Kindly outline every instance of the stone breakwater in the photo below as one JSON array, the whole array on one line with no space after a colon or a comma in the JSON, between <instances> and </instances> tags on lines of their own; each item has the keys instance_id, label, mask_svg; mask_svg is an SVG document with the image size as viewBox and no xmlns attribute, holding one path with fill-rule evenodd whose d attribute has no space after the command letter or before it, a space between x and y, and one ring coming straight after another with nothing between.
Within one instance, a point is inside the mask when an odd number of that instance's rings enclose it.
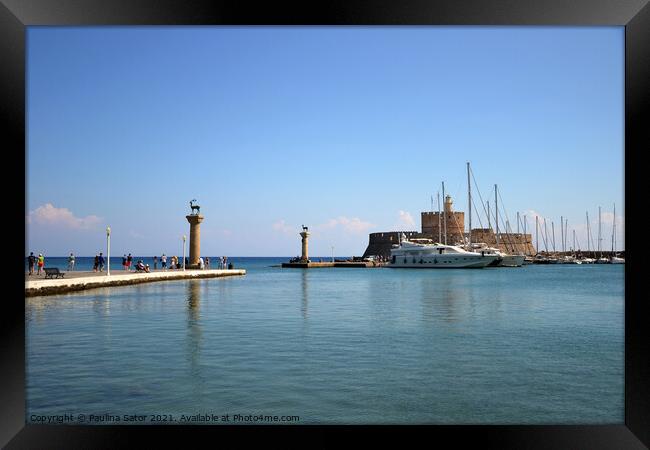
<instances>
[{"instance_id":1,"label":"stone breakwater","mask_svg":"<svg viewBox=\"0 0 650 450\"><path fill-rule=\"evenodd\" d=\"M129 285L152 282L187 279L210 278L233 276L241 276L246 274L246 270L242 269L218 270L209 270L164 271L147 273L129 273L106 276L105 274L98 275L92 272L85 275L77 273L72 277L68 278L29 280L25 282L25 297L48 295L53 295L96 288Z\"/></svg>"}]
</instances>

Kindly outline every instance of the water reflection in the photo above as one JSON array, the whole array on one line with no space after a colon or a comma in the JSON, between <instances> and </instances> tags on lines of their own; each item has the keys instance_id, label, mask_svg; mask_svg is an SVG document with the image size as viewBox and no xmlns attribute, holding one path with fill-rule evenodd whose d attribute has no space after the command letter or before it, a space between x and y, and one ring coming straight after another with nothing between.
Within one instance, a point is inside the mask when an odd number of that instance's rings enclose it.
<instances>
[{"instance_id":1,"label":"water reflection","mask_svg":"<svg viewBox=\"0 0 650 450\"><path fill-rule=\"evenodd\" d=\"M302 274L301 275L302 300L301 303L301 311L303 319L307 319L308 315L308 269L301 269Z\"/></svg>"},{"instance_id":2,"label":"water reflection","mask_svg":"<svg viewBox=\"0 0 650 450\"><path fill-rule=\"evenodd\" d=\"M192 386L196 389L202 384L198 378L200 374L200 351L202 335L200 307L201 299L201 288L199 280L190 280L187 284L187 347L186 356L188 360L190 375L196 381Z\"/></svg>"},{"instance_id":3,"label":"water reflection","mask_svg":"<svg viewBox=\"0 0 650 450\"><path fill-rule=\"evenodd\" d=\"M469 273L456 273L433 278L427 277L420 278L420 283L423 321L432 321L437 318L447 323L456 323L474 319L488 314L492 317L498 316L503 313L501 306L502 302L502 290L501 281L493 276L492 283L486 285L481 282L483 274Z\"/></svg>"},{"instance_id":4,"label":"water reflection","mask_svg":"<svg viewBox=\"0 0 650 450\"><path fill-rule=\"evenodd\" d=\"M452 277L446 276L433 278L431 277L422 277L420 280L420 297L422 304L422 314L425 321L430 322L437 318L449 323L459 322L459 308L463 307L459 303L463 300L459 294L458 287Z\"/></svg>"},{"instance_id":5,"label":"water reflection","mask_svg":"<svg viewBox=\"0 0 650 450\"><path fill-rule=\"evenodd\" d=\"M110 318L110 292L101 292L94 296L92 303L93 307L93 310L98 317L106 318Z\"/></svg>"}]
</instances>

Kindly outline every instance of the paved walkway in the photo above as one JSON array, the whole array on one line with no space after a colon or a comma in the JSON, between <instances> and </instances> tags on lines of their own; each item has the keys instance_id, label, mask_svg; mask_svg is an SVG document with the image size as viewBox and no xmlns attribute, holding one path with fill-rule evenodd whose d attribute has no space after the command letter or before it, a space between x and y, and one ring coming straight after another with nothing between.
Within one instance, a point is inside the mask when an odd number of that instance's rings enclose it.
<instances>
[{"instance_id":1,"label":"paved walkway","mask_svg":"<svg viewBox=\"0 0 650 450\"><path fill-rule=\"evenodd\" d=\"M160 270L147 273L141 273L122 271L112 271L109 277L105 272L65 272L65 278L45 279L44 275L38 276L26 276L25 291L25 296L44 295L51 295L100 287L116 286L172 280L199 278L210 278L243 275L247 274L245 269L234 269L224 270L210 269L208 270Z\"/></svg>"},{"instance_id":2,"label":"paved walkway","mask_svg":"<svg viewBox=\"0 0 650 450\"><path fill-rule=\"evenodd\" d=\"M64 278L69 279L84 277L106 277L106 271L101 272L85 271L74 271L60 270L65 273ZM29 275L25 271L25 281L45 280L45 273L43 270L40 276L37 274L35 269L34 275ZM140 276L144 273L137 273L133 270L129 271L121 270L122 269L115 270L113 269L110 276L123 275L127 275L131 274ZM178 269L170 270L172 269L164 270L159 269L157 270L151 270L150 273L181 273L184 271ZM214 269L209 269L209 271L216 270Z\"/></svg>"}]
</instances>

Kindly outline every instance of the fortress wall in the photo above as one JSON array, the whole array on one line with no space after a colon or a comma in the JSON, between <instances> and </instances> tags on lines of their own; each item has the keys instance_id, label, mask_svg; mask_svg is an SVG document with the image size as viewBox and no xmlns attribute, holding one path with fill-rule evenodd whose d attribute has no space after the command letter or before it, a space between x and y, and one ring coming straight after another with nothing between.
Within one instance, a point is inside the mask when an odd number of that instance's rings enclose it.
<instances>
[{"instance_id":1,"label":"fortress wall","mask_svg":"<svg viewBox=\"0 0 650 450\"><path fill-rule=\"evenodd\" d=\"M502 251L509 253L517 253L522 252L527 255L535 255L536 253L534 246L532 243L532 234L514 233L499 233L499 243L498 248ZM493 230L489 229L472 229L472 242L477 243L481 242L492 246L496 246L496 236Z\"/></svg>"},{"instance_id":2,"label":"fortress wall","mask_svg":"<svg viewBox=\"0 0 650 450\"><path fill-rule=\"evenodd\" d=\"M407 238L422 237L421 233L414 231L393 231L389 232L385 232L369 233L369 244L363 255L364 258L373 255L381 256L386 258L390 258L390 250L393 244L399 244L399 236L401 233L405 234Z\"/></svg>"}]
</instances>

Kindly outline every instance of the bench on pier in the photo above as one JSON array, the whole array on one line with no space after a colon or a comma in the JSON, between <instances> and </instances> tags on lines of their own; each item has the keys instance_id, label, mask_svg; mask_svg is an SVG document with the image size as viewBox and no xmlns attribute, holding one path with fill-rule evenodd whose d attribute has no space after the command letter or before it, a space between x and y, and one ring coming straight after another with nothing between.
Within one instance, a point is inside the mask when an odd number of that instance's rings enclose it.
<instances>
[{"instance_id":1,"label":"bench on pier","mask_svg":"<svg viewBox=\"0 0 650 450\"><path fill-rule=\"evenodd\" d=\"M49 279L56 278L63 278L65 274L66 273L62 272L57 268L44 268L45 274L45 278L51 278Z\"/></svg>"}]
</instances>

